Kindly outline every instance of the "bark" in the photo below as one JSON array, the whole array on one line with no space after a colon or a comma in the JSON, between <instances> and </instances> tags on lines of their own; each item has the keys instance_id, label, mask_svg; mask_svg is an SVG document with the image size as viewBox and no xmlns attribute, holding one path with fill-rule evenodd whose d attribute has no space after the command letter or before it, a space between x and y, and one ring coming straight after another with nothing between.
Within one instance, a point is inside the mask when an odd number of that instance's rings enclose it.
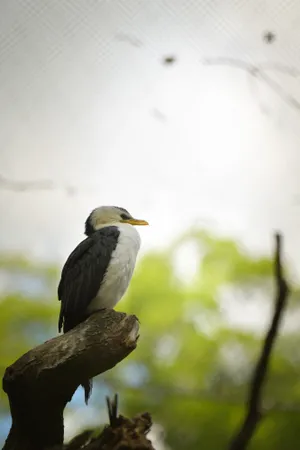
<instances>
[{"instance_id":1,"label":"bark","mask_svg":"<svg viewBox=\"0 0 300 450\"><path fill-rule=\"evenodd\" d=\"M139 327L137 317L110 310L103 310L94 314L81 324L66 334L54 338L31 350L6 369L3 380L3 388L9 398L12 421L11 429L5 444L2 450L42 450L50 447L62 445L64 436L63 413L65 407L83 380L89 379L112 368L134 350L137 343Z\"/></svg>"},{"instance_id":2,"label":"bark","mask_svg":"<svg viewBox=\"0 0 300 450\"><path fill-rule=\"evenodd\" d=\"M107 399L109 420L109 425L105 427L101 434L99 436L95 436L94 430L87 430L76 437L63 449L59 448L54 448L50 450L79 450L84 448L86 450L154 450L151 441L147 439L147 435L150 430L152 423L151 416L147 413L140 414L132 419L125 418L124 416L118 414L118 398L116 394L114 401Z\"/></svg>"}]
</instances>

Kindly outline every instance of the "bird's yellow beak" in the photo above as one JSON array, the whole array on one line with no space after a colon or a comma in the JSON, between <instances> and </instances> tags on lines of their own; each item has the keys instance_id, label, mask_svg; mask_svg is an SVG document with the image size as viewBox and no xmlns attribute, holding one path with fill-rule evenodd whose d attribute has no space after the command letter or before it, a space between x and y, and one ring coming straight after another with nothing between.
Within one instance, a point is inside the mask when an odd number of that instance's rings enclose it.
<instances>
[{"instance_id":1,"label":"bird's yellow beak","mask_svg":"<svg viewBox=\"0 0 300 450\"><path fill-rule=\"evenodd\" d=\"M140 220L132 218L130 219L125 219L120 221L123 223L128 223L132 225L149 225L149 223L148 222L144 220Z\"/></svg>"}]
</instances>

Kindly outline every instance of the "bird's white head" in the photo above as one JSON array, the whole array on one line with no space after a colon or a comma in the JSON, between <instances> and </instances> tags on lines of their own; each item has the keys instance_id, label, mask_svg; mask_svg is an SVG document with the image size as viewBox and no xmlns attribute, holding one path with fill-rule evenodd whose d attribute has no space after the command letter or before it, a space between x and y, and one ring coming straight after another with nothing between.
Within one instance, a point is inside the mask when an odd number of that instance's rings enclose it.
<instances>
[{"instance_id":1,"label":"bird's white head","mask_svg":"<svg viewBox=\"0 0 300 450\"><path fill-rule=\"evenodd\" d=\"M87 219L85 223L85 235L89 236L98 230L106 226L112 225L116 225L122 223L126 223L132 225L148 225L148 221L135 219L126 209L120 207L112 206L102 206L93 210Z\"/></svg>"}]
</instances>

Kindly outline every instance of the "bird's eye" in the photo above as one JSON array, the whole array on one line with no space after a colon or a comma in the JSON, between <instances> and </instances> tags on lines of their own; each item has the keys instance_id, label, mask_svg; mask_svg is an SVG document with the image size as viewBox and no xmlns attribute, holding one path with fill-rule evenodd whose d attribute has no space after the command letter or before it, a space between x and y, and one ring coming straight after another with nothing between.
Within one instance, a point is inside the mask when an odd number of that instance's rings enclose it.
<instances>
[{"instance_id":1,"label":"bird's eye","mask_svg":"<svg viewBox=\"0 0 300 450\"><path fill-rule=\"evenodd\" d=\"M122 219L125 220L129 220L131 218L128 214L122 213L121 216Z\"/></svg>"}]
</instances>

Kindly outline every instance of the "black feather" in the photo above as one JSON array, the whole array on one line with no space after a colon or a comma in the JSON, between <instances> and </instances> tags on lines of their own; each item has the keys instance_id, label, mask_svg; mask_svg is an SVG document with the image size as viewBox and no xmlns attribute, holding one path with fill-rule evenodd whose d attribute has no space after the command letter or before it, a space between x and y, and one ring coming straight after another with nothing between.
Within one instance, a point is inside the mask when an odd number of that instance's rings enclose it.
<instances>
[{"instance_id":1,"label":"black feather","mask_svg":"<svg viewBox=\"0 0 300 450\"><path fill-rule=\"evenodd\" d=\"M120 232L116 226L109 226L101 229L95 232L79 244L71 254L67 260L63 268L60 282L58 288L58 297L61 302L61 308L58 326L60 332L62 328L65 333L87 318L86 311L90 303L95 297L100 287L106 273L111 257L112 252L115 250Z\"/></svg>"},{"instance_id":2,"label":"black feather","mask_svg":"<svg viewBox=\"0 0 300 450\"><path fill-rule=\"evenodd\" d=\"M86 220L85 223L85 234L86 236L90 236L96 231L92 225L92 219L91 221L94 211L95 213L95 208L90 214Z\"/></svg>"},{"instance_id":3,"label":"black feather","mask_svg":"<svg viewBox=\"0 0 300 450\"><path fill-rule=\"evenodd\" d=\"M96 231L79 244L71 254L67 260L63 268L60 281L58 288L58 297L61 302L61 307L58 325L59 333L63 327L63 332L65 333L87 318L87 308L89 304L95 297L100 287L105 275L113 252L117 245L120 232L118 228L114 226L109 226ZM92 380L86 380L82 382L85 393L85 402L88 403L92 390Z\"/></svg>"}]
</instances>

